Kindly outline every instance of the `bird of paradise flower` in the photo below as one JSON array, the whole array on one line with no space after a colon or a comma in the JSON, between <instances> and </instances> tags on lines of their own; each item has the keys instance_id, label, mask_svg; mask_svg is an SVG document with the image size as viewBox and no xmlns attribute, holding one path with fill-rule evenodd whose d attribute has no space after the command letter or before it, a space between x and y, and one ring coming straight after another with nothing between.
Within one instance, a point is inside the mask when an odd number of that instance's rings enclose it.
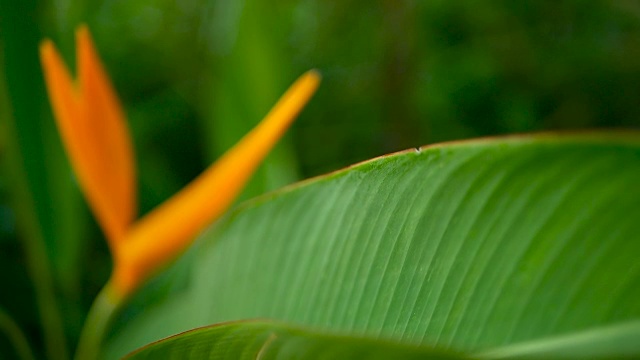
<instances>
[{"instance_id":1,"label":"bird of paradise flower","mask_svg":"<svg viewBox=\"0 0 640 360\"><path fill-rule=\"evenodd\" d=\"M76 358L93 358L98 355L100 344L114 313L123 302L150 277L178 256L204 227L222 214L232 203L254 171L312 96L321 80L319 74L312 70L301 76L281 98L260 124L249 133L215 163L175 195L143 217L136 220L135 168L132 145L121 104L101 63L87 27L83 25L76 30L77 83L73 79L51 40L44 40L40 47L40 56L47 89L54 115L65 149L84 195L105 236L113 258L112 276L96 299L85 324L76 354Z\"/></svg>"}]
</instances>

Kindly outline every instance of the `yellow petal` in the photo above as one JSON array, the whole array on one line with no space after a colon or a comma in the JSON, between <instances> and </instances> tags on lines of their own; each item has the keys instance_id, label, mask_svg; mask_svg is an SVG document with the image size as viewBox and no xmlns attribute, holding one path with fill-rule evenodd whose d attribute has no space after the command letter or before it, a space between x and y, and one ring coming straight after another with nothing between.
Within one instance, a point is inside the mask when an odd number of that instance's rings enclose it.
<instances>
[{"instance_id":1,"label":"yellow petal","mask_svg":"<svg viewBox=\"0 0 640 360\"><path fill-rule=\"evenodd\" d=\"M48 92L57 125L65 148L84 194L98 222L105 233L113 252L117 242L121 240L134 217L135 205L133 159L129 137L125 126L121 108L96 54L86 27L81 27L77 33L77 59L80 69L80 89L75 88L67 69L51 41L45 39L40 48L41 60Z\"/></svg>"},{"instance_id":2,"label":"yellow petal","mask_svg":"<svg viewBox=\"0 0 640 360\"><path fill-rule=\"evenodd\" d=\"M261 123L209 168L185 188L150 213L134 225L115 260L114 284L126 295L134 290L142 281L174 258L189 245L198 232L222 214L231 204L260 163L283 134L314 93L320 81L320 75L315 71L309 71L299 78L282 97Z\"/></svg>"}]
</instances>

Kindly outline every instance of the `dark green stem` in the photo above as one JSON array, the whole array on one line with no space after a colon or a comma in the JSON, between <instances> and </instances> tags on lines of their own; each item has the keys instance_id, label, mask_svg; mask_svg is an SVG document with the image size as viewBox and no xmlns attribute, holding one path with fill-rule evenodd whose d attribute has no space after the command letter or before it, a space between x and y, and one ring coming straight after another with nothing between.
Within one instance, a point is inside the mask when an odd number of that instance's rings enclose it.
<instances>
[{"instance_id":1,"label":"dark green stem","mask_svg":"<svg viewBox=\"0 0 640 360\"><path fill-rule=\"evenodd\" d=\"M75 360L94 359L98 359L100 356L102 344L113 318L123 301L123 298L117 294L111 282L108 282L95 299L89 312L80 335L79 341L75 356Z\"/></svg>"}]
</instances>

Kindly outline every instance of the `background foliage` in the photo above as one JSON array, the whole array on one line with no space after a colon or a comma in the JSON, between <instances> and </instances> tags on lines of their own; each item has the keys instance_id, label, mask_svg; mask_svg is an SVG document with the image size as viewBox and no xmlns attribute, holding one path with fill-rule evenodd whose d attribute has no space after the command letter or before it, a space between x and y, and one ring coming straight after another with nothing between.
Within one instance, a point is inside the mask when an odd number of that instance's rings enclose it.
<instances>
[{"instance_id":1,"label":"background foliage","mask_svg":"<svg viewBox=\"0 0 640 360\"><path fill-rule=\"evenodd\" d=\"M53 329L62 322L69 346L74 342L87 307L108 275L110 266L105 244L75 186L51 119L37 58L38 41L50 36L60 47L69 63L73 63L73 30L78 22L87 22L125 105L136 145L142 213L178 190L257 122L296 75L316 66L325 76L319 92L281 146L270 157L245 193L244 198L375 156L433 142L515 132L600 127L638 127L640 119L640 4L632 0L482 2L385 0L370 1L314 0L260 1L189 0L97 1L67 0L0 0L0 285L0 306L25 330L31 344L56 343L42 334L37 305L48 307L45 323ZM5 338L0 335L0 353L6 348Z\"/></svg>"}]
</instances>

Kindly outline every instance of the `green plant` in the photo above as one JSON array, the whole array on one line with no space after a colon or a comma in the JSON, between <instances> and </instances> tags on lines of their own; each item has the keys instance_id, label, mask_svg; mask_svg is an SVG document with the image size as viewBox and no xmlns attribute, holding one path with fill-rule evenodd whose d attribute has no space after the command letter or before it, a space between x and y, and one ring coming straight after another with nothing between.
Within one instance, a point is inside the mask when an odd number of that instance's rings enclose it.
<instances>
[{"instance_id":1,"label":"green plant","mask_svg":"<svg viewBox=\"0 0 640 360\"><path fill-rule=\"evenodd\" d=\"M122 2L0 1L0 253L0 357L67 359L80 343L77 357L134 358L191 357L264 358L638 358L638 277L638 133L631 131L524 135L435 145L379 158L246 201L214 223L293 115L285 110L278 132L246 142L216 171L184 201L171 200L154 222L136 215L147 213L177 191L256 123L296 73L314 65L323 68L325 83L289 139L265 162L240 198L245 199L303 178L390 151L440 140L563 127L637 126L637 9L628 3L482 3L386 1L372 3L297 1L274 4L258 1ZM124 116L85 30L80 30L76 75L69 74L64 63L73 64L71 34L80 18L90 23L131 125L133 145L121 127ZM43 37L57 40L59 55L50 41L41 46L49 92L74 172L70 171L54 126L36 53ZM306 75L304 99L317 84L317 73ZM163 267L195 239L195 244L169 269ZM285 96L295 113L303 103ZM134 166L131 147L139 156Z\"/></svg>"}]
</instances>

